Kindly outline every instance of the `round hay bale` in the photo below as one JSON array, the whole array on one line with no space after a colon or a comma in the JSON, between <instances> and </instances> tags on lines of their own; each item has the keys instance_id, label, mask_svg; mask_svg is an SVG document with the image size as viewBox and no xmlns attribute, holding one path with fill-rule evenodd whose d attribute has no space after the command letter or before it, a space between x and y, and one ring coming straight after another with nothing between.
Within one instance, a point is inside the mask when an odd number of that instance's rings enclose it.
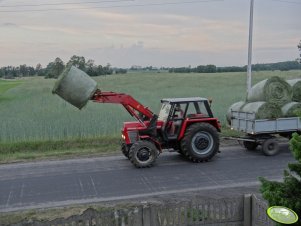
<instances>
[{"instance_id":1,"label":"round hay bale","mask_svg":"<svg viewBox=\"0 0 301 226\"><path fill-rule=\"evenodd\" d=\"M281 108L277 105L261 101L262 102L253 102L245 104L240 110L244 112L255 113L255 118L258 119L273 119L277 118L282 117L282 115Z\"/></svg>"},{"instance_id":2,"label":"round hay bale","mask_svg":"<svg viewBox=\"0 0 301 226\"><path fill-rule=\"evenodd\" d=\"M255 102L262 101L279 105L279 106L283 106L286 102L291 102L292 98L292 90L291 86L284 80L276 76L268 79L266 79L254 85L251 90L247 97L247 102Z\"/></svg>"},{"instance_id":3,"label":"round hay bale","mask_svg":"<svg viewBox=\"0 0 301 226\"><path fill-rule=\"evenodd\" d=\"M299 116L297 115L301 113L301 103L295 102L291 102L286 104L281 108L283 116L288 117L294 117Z\"/></svg>"},{"instance_id":4,"label":"round hay bale","mask_svg":"<svg viewBox=\"0 0 301 226\"><path fill-rule=\"evenodd\" d=\"M301 102L301 79L290 79L292 80L287 80L287 82L291 85L293 93L292 100L297 102Z\"/></svg>"},{"instance_id":5,"label":"round hay bale","mask_svg":"<svg viewBox=\"0 0 301 226\"><path fill-rule=\"evenodd\" d=\"M226 116L227 121L230 126L231 123L231 111L239 111L241 108L245 103L244 101L240 101L238 102L237 102L231 105L228 110Z\"/></svg>"},{"instance_id":6,"label":"round hay bale","mask_svg":"<svg viewBox=\"0 0 301 226\"><path fill-rule=\"evenodd\" d=\"M71 104L80 109L85 106L95 92L97 88L97 83L92 79L84 72L77 68L73 66L68 66L62 73L59 77L54 86L52 93L58 94L62 98Z\"/></svg>"}]
</instances>

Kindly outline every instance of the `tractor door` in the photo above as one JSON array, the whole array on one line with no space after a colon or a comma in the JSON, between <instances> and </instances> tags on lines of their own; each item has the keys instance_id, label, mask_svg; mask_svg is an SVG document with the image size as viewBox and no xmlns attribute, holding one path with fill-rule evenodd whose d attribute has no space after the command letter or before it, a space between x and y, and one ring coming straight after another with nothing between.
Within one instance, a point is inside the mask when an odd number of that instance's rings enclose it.
<instances>
[{"instance_id":1,"label":"tractor door","mask_svg":"<svg viewBox=\"0 0 301 226\"><path fill-rule=\"evenodd\" d=\"M169 121L170 127L168 131L168 137L171 139L176 139L178 136L180 132L182 124L185 118L186 113L188 104L186 103L175 103L174 105L173 103L173 108L171 112L171 117L170 115Z\"/></svg>"},{"instance_id":2,"label":"tractor door","mask_svg":"<svg viewBox=\"0 0 301 226\"><path fill-rule=\"evenodd\" d=\"M177 139L178 136L180 132L183 121L184 121L187 109L187 103L170 103L168 104L168 108L169 112L165 115L164 120L164 124L162 128L162 132L164 135L168 140Z\"/></svg>"}]
</instances>

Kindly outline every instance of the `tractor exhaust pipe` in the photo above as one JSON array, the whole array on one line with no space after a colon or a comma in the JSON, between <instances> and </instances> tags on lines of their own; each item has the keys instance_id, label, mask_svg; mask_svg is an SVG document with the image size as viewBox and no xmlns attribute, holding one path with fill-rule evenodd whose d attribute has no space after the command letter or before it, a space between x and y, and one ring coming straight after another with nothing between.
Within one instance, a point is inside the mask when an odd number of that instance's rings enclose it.
<instances>
[{"instance_id":1,"label":"tractor exhaust pipe","mask_svg":"<svg viewBox=\"0 0 301 226\"><path fill-rule=\"evenodd\" d=\"M88 75L83 71L73 66L69 66L65 68L65 69L58 78L53 88L52 93L59 95L63 99L79 109L83 108L91 98L97 89L97 83Z\"/></svg>"}]
</instances>

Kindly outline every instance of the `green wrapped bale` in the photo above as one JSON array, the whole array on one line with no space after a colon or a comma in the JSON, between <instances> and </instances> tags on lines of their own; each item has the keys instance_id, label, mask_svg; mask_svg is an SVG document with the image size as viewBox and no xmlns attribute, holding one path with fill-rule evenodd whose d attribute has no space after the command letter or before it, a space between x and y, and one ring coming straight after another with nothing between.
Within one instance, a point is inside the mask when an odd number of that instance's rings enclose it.
<instances>
[{"instance_id":1,"label":"green wrapped bale","mask_svg":"<svg viewBox=\"0 0 301 226\"><path fill-rule=\"evenodd\" d=\"M77 68L73 66L68 66L62 73L59 77L54 86L52 93L57 94L62 98L71 104L80 109L85 106L95 92L97 88L97 83L92 79L84 72Z\"/></svg>"},{"instance_id":2,"label":"green wrapped bale","mask_svg":"<svg viewBox=\"0 0 301 226\"><path fill-rule=\"evenodd\" d=\"M292 100L292 90L291 86L284 80L276 76L271 78L262 81L256 84L252 87L250 92L247 97L247 102L260 102L262 101L282 106Z\"/></svg>"},{"instance_id":3,"label":"green wrapped bale","mask_svg":"<svg viewBox=\"0 0 301 226\"><path fill-rule=\"evenodd\" d=\"M245 103L244 101L240 101L238 102L237 102L231 105L228 110L226 116L227 121L230 126L231 123L231 111L239 111L241 108Z\"/></svg>"},{"instance_id":4,"label":"green wrapped bale","mask_svg":"<svg viewBox=\"0 0 301 226\"><path fill-rule=\"evenodd\" d=\"M297 102L301 102L301 79L290 79L292 80L287 80L287 82L291 85L293 94L292 99L292 100Z\"/></svg>"},{"instance_id":5,"label":"green wrapped bale","mask_svg":"<svg viewBox=\"0 0 301 226\"><path fill-rule=\"evenodd\" d=\"M299 112L300 115L301 111L301 103L295 102L291 102L286 104L281 108L283 116L286 117L297 117Z\"/></svg>"},{"instance_id":6,"label":"green wrapped bale","mask_svg":"<svg viewBox=\"0 0 301 226\"><path fill-rule=\"evenodd\" d=\"M277 118L282 117L282 113L281 108L277 105L274 104L261 101L257 102L253 102L245 104L241 109L242 113L243 112L255 113L255 118L258 119L273 119Z\"/></svg>"}]
</instances>

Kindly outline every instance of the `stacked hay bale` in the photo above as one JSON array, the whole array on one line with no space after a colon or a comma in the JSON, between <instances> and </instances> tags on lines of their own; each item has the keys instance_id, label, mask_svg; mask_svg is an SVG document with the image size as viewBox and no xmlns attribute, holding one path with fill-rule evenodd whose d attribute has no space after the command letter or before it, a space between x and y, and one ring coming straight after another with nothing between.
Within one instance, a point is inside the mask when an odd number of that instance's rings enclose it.
<instances>
[{"instance_id":1,"label":"stacked hay bale","mask_svg":"<svg viewBox=\"0 0 301 226\"><path fill-rule=\"evenodd\" d=\"M292 100L296 102L301 102L301 79L299 78L300 79L295 79L287 80L287 81L290 85L292 88L293 93Z\"/></svg>"},{"instance_id":2,"label":"stacked hay bale","mask_svg":"<svg viewBox=\"0 0 301 226\"><path fill-rule=\"evenodd\" d=\"M250 112L255 113L256 119L273 119L283 117L293 117L297 116L298 112L301 112L301 79L295 79L286 81L283 79L275 76L271 78L264 80L256 84L252 87L250 92L247 96L246 101L240 101L231 105L227 113L227 120L230 125L231 121L231 111L237 111Z\"/></svg>"}]
</instances>

